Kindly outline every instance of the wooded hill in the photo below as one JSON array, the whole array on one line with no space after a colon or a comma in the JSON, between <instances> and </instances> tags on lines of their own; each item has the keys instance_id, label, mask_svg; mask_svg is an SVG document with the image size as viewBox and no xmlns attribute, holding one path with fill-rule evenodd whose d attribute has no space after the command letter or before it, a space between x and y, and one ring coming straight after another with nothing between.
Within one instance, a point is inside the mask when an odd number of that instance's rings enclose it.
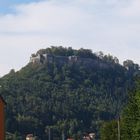
<instances>
[{"instance_id":1,"label":"wooded hill","mask_svg":"<svg viewBox=\"0 0 140 140\"><path fill-rule=\"evenodd\" d=\"M140 138L140 78L138 75L135 79L135 86L131 92L130 91L128 101L121 113L119 117L119 120L115 120L105 121L103 122L101 127L100 128L100 140L119 140L117 139L126 140L139 140Z\"/></svg>"},{"instance_id":2,"label":"wooded hill","mask_svg":"<svg viewBox=\"0 0 140 140\"><path fill-rule=\"evenodd\" d=\"M87 132L94 132L98 135L98 131L101 123L105 120L111 120L116 118L119 114L124 105L127 101L128 91L132 89L134 85L133 80L134 76L139 75L139 66L132 61L128 60L124 61L124 65L120 65L117 58L110 55L104 55L102 52L98 53L94 53L88 49L83 49L75 50L71 48L57 47L52 47L40 50L35 54L31 56L35 56L38 54L49 54L55 56L77 56L78 58L93 59L94 62L99 62L91 67L86 65L85 63L63 63L63 65L60 65L54 61L51 63L42 64L36 63L30 63L28 64L18 72L11 70L9 74L6 75L0 79L1 91L0 91L2 95L5 99L7 103L6 114L6 128L8 132L25 137L24 136L29 133L32 133L36 135L45 140L48 134L48 128L51 128L54 138L60 138L63 131L66 137L73 137L77 139L81 137L83 133Z\"/></svg>"}]
</instances>

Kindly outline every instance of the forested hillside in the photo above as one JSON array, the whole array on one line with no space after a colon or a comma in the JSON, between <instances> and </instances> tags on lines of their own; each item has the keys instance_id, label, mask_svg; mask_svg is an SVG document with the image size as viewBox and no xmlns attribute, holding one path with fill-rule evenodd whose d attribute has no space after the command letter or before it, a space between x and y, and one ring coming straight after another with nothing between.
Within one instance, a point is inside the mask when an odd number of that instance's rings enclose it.
<instances>
[{"instance_id":1,"label":"forested hillside","mask_svg":"<svg viewBox=\"0 0 140 140\"><path fill-rule=\"evenodd\" d=\"M124 140L130 140L128 139L135 140L139 140L140 136L140 77L137 77L136 80L135 88L134 89L130 94L128 103L125 107L121 116L121 138Z\"/></svg>"},{"instance_id":2,"label":"forested hillside","mask_svg":"<svg viewBox=\"0 0 140 140\"><path fill-rule=\"evenodd\" d=\"M140 138L140 78L138 75L135 79L135 86L131 92L130 91L128 101L124 108L121 112L119 117L120 117L118 121L118 119L109 121L105 121L102 123L102 127L100 129L100 140L118 140L118 137L123 140L139 140ZM119 121L119 126L118 124ZM118 130L119 127L119 132Z\"/></svg>"},{"instance_id":3,"label":"forested hillside","mask_svg":"<svg viewBox=\"0 0 140 140\"><path fill-rule=\"evenodd\" d=\"M55 138L60 138L62 132L68 137L74 137L78 139L83 133L88 132L95 132L98 138L98 132L100 125L103 121L115 119L119 115L120 111L125 103L127 102L128 90L132 89L134 85L133 78L139 74L139 66L133 63L133 61L129 60L124 61L124 65L123 66L119 64L119 60L117 58L110 55L105 55L102 53L94 53L90 50L84 49L75 50L71 48L55 47L44 49L38 51L37 54L33 54L32 56L36 56L38 54L43 54L47 53L56 56L76 56L80 58L89 58L94 60L99 63L97 63L91 67L88 66L84 63L77 64L76 62L70 63L64 63L60 65L54 61L50 63L42 64L34 63L30 63L19 71L17 72L11 69L10 73L0 79L0 86L1 84L0 92L5 99L7 103L6 112L6 127L7 131L24 137L27 133L32 133L36 135L45 140L48 134L48 130L50 127Z\"/></svg>"}]
</instances>

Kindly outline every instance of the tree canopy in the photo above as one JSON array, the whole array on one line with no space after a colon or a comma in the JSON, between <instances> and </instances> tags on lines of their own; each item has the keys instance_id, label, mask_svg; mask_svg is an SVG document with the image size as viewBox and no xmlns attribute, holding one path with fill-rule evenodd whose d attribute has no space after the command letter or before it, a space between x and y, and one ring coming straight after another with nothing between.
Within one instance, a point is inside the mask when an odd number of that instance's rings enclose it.
<instances>
[{"instance_id":1,"label":"tree canopy","mask_svg":"<svg viewBox=\"0 0 140 140\"><path fill-rule=\"evenodd\" d=\"M72 64L66 64L60 65L54 62L50 64L39 65L30 63L20 70L21 71L16 72L12 70L10 73L0 79L0 85L2 85L0 91L6 100L7 104L6 115L6 128L8 132L19 134L24 137L27 133L32 133L38 136L44 140L48 134L48 128L52 128L54 139L60 137L62 132L63 131L67 137L73 137L77 138L85 132L96 132L98 138L99 127L103 121L108 121L114 119L122 109L127 99L129 89L133 88L134 84L133 81L134 73L139 72L139 69L135 69L132 71L130 71L123 66L118 63L119 62L117 58L110 55L106 55L102 54L98 55L87 49L83 49L75 50L70 47L69 48L57 47L52 47L45 49L40 50L36 53L48 53L54 55L66 56L70 56L74 55L85 58L90 58L98 60L98 64L93 67L87 68L85 64L78 65ZM106 67L100 65L102 62Z\"/></svg>"}]
</instances>

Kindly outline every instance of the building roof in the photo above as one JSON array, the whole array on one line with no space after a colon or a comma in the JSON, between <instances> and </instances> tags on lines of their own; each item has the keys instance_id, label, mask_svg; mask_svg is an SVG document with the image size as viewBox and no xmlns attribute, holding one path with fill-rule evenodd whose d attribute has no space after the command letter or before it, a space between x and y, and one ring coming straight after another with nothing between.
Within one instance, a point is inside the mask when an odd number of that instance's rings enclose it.
<instances>
[{"instance_id":1,"label":"building roof","mask_svg":"<svg viewBox=\"0 0 140 140\"><path fill-rule=\"evenodd\" d=\"M6 106L6 103L2 96L0 94L0 100L2 100L2 101Z\"/></svg>"},{"instance_id":2,"label":"building roof","mask_svg":"<svg viewBox=\"0 0 140 140\"><path fill-rule=\"evenodd\" d=\"M27 134L26 138L29 138L33 137L33 134Z\"/></svg>"}]
</instances>

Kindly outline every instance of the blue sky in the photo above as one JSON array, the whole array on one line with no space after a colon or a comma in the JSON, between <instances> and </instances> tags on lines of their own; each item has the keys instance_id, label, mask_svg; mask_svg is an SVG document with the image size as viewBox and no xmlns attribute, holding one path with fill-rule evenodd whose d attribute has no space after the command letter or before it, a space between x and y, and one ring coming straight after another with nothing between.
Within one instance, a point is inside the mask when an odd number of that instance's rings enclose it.
<instances>
[{"instance_id":1,"label":"blue sky","mask_svg":"<svg viewBox=\"0 0 140 140\"><path fill-rule=\"evenodd\" d=\"M77 49L81 47L91 49L95 52L102 51L106 54L111 54L118 57L121 63L127 59L131 59L135 62L140 64L140 17L140 0L72 0L74 1L66 0L4 0L0 0L0 74L1 76L7 73L12 69L18 70L29 62L30 55L35 52L39 49L48 47L52 45L61 45L65 47L70 46Z\"/></svg>"},{"instance_id":2,"label":"blue sky","mask_svg":"<svg viewBox=\"0 0 140 140\"><path fill-rule=\"evenodd\" d=\"M37 2L41 1L39 0L0 0L0 13L3 14L13 12L14 9L12 8L14 5L26 3Z\"/></svg>"}]
</instances>

